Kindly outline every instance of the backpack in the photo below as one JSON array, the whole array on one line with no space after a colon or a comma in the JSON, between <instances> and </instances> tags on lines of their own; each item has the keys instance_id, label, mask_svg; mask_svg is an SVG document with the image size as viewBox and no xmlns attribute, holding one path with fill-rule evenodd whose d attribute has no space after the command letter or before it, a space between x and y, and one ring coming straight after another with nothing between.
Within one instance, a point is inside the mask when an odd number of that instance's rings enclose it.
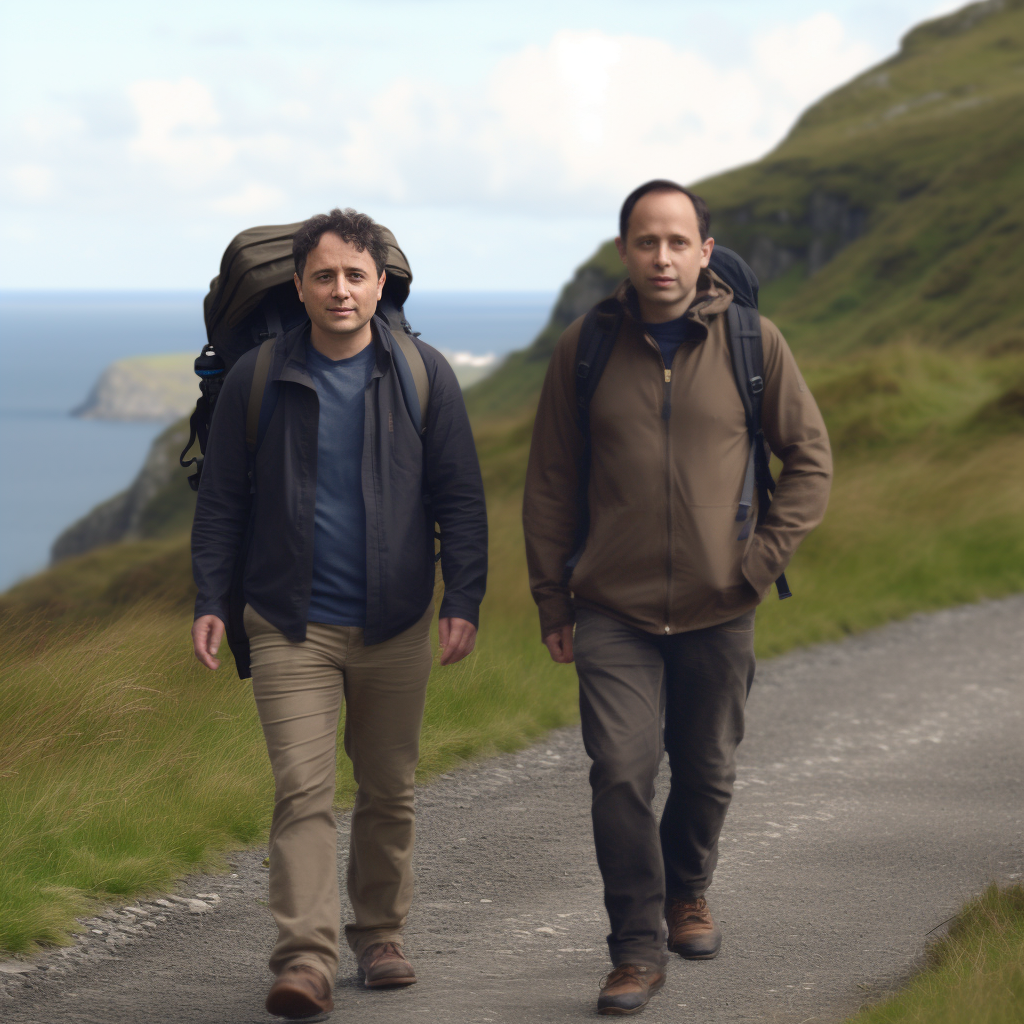
<instances>
[{"instance_id":1,"label":"backpack","mask_svg":"<svg viewBox=\"0 0 1024 1024\"><path fill-rule=\"evenodd\" d=\"M715 246L708 266L733 290L734 298L727 311L728 333L735 379L745 411L750 443L750 453L735 521L745 523L738 536L739 541L748 539L752 524L750 513L756 487L758 495L758 526L764 521L770 498L776 486L770 470L767 444L761 425L763 378L763 352L758 301L759 282L751 269L739 255L724 247ZM576 350L574 375L578 421L585 441L579 462L577 500L580 513L573 554L566 564L566 582L577 564L585 546L590 524L588 493L592 455L589 413L590 403L607 363L624 316L622 305L614 299L606 299L591 309L584 318ZM784 573L775 581L780 600L792 596Z\"/></svg>"},{"instance_id":2,"label":"backpack","mask_svg":"<svg viewBox=\"0 0 1024 1024\"><path fill-rule=\"evenodd\" d=\"M272 391L264 402L275 342L308 318L294 286L293 238L304 222L287 225L253 227L234 237L222 256L219 275L212 280L204 302L204 318L208 339L193 367L200 380L200 396L190 419L190 437L179 458L181 467L197 466L188 479L193 490L198 490L213 412L224 378L238 358L253 347L260 346L247 406L246 441L250 462L254 459L277 397ZM429 384L423 359L411 338L418 337L405 318L403 308L410 290L412 271L392 232L381 226L389 247L384 290L376 312L386 320L409 369L420 412L420 433L424 433L429 397ZM201 455L186 461L185 456L198 438Z\"/></svg>"}]
</instances>

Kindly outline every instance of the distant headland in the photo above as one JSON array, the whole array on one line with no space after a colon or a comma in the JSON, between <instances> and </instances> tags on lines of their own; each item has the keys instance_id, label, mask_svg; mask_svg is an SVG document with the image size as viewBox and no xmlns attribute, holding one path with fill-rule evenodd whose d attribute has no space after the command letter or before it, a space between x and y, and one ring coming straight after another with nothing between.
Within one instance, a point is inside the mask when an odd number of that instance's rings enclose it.
<instances>
[{"instance_id":1,"label":"distant headland","mask_svg":"<svg viewBox=\"0 0 1024 1024\"><path fill-rule=\"evenodd\" d=\"M83 418L125 421L148 421L171 422L191 412L199 395L198 381L193 368L196 352L179 352L156 355L135 356L115 361L104 370L83 402L72 410L72 415ZM500 359L493 354L480 355L442 350L452 367L461 386L465 388L483 379L500 364Z\"/></svg>"},{"instance_id":2,"label":"distant headland","mask_svg":"<svg viewBox=\"0 0 1024 1024\"><path fill-rule=\"evenodd\" d=\"M194 406L199 395L198 380L193 370L194 352L178 352L165 354L137 356L117 360L104 370L83 402L72 411L72 415L83 418L131 421L172 421L188 413Z\"/></svg>"}]
</instances>

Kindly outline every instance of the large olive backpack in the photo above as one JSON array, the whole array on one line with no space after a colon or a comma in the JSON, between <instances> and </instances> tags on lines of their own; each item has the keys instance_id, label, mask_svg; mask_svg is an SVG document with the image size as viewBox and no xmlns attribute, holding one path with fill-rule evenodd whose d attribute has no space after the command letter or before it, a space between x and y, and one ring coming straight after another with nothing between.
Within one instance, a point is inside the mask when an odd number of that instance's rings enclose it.
<instances>
[{"instance_id":1,"label":"large olive backpack","mask_svg":"<svg viewBox=\"0 0 1024 1024\"><path fill-rule=\"evenodd\" d=\"M308 318L294 286L293 238L304 222L287 225L253 227L238 234L227 247L204 302L204 319L208 339L194 365L200 380L200 396L190 421L190 438L180 457L181 466L197 466L188 479L193 491L198 489L213 411L224 377L240 356L252 348L261 345L249 398L246 437L251 457L257 448L265 388L276 340ZM381 227L389 247L384 292L376 312L385 319L410 369L421 414L421 431L426 419L429 388L423 360L412 340L413 332L402 311L412 283L412 269L391 231ZM185 456L198 438L201 455L186 461Z\"/></svg>"}]
</instances>

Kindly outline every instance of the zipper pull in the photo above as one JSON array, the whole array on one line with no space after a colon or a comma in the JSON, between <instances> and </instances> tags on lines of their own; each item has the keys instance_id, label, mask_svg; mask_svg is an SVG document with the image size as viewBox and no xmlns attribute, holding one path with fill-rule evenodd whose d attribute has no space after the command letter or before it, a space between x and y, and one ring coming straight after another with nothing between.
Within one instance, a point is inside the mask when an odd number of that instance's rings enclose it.
<instances>
[{"instance_id":1,"label":"zipper pull","mask_svg":"<svg viewBox=\"0 0 1024 1024\"><path fill-rule=\"evenodd\" d=\"M671 375L672 373L671 369L667 368L664 371L664 379L665 383L671 383Z\"/></svg>"}]
</instances>

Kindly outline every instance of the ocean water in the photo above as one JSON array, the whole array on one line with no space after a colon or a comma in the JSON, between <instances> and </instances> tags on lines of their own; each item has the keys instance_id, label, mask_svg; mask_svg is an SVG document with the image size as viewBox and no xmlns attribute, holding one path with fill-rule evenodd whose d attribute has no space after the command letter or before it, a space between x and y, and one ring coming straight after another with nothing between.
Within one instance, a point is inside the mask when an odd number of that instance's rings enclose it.
<instances>
[{"instance_id":1,"label":"ocean water","mask_svg":"<svg viewBox=\"0 0 1024 1024\"><path fill-rule=\"evenodd\" d=\"M0 292L0 590L47 565L50 546L61 531L98 503L124 489L135 476L162 424L107 422L72 418L68 412L83 400L99 375L114 360L134 355L199 350L205 339L200 293L82 293ZM426 342L446 350L499 357L529 343L546 321L555 293L425 293L411 297L406 307L407 317Z\"/></svg>"}]
</instances>

